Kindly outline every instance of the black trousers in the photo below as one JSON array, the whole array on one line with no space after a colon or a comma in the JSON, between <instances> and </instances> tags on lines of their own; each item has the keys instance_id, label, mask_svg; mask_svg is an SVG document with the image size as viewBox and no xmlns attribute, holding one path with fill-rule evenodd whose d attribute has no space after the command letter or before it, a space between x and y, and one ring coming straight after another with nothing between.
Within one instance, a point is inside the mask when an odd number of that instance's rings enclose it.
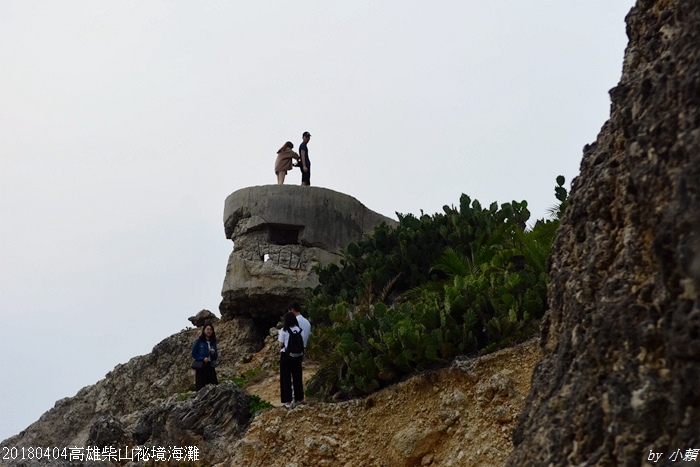
<instances>
[{"instance_id":1,"label":"black trousers","mask_svg":"<svg viewBox=\"0 0 700 467\"><path fill-rule=\"evenodd\" d=\"M303 357L290 357L283 352L280 359L280 383L281 403L290 403L293 399L297 402L303 401L304 397L302 377L302 363Z\"/></svg>"},{"instance_id":2,"label":"black trousers","mask_svg":"<svg viewBox=\"0 0 700 467\"><path fill-rule=\"evenodd\" d=\"M204 362L203 366L195 370L195 381L196 391L198 391L206 386L206 385L211 384L218 385L218 379L216 373L215 368L210 365L209 362Z\"/></svg>"}]
</instances>

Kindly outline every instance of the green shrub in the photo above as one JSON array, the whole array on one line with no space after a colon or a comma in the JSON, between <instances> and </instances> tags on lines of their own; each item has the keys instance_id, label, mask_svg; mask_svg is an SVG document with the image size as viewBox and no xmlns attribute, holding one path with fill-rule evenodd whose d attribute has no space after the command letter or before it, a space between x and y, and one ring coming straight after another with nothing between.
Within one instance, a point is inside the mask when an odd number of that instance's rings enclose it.
<instances>
[{"instance_id":1,"label":"green shrub","mask_svg":"<svg viewBox=\"0 0 700 467\"><path fill-rule=\"evenodd\" d=\"M273 407L272 404L260 398L258 395L249 395L250 400L249 405L249 412L252 416L258 411Z\"/></svg>"},{"instance_id":2,"label":"green shrub","mask_svg":"<svg viewBox=\"0 0 700 467\"><path fill-rule=\"evenodd\" d=\"M533 334L546 308L546 263L559 222L539 220L530 230L525 227L530 215L525 201L490 205L488 209L482 208L479 202L462 194L459 209L444 206L443 213L418 217L399 215L399 226L393 230L383 224L360 242L350 244L343 254L342 264L317 269L320 284L308 298L308 312L315 327L310 349L311 355L322 361L322 367L309 386L310 391L327 396L345 397L368 394L407 375L445 364L459 354L488 351L514 343ZM561 204L556 212L564 212L567 194L561 177L557 179L556 195Z\"/></svg>"}]
</instances>

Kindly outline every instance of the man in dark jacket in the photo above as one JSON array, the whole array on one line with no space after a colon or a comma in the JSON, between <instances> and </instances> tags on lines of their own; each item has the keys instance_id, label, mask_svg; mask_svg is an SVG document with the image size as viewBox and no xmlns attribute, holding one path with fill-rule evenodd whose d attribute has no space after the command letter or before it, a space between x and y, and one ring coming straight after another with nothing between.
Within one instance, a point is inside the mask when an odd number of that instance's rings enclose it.
<instances>
[{"instance_id":1,"label":"man in dark jacket","mask_svg":"<svg viewBox=\"0 0 700 467\"><path fill-rule=\"evenodd\" d=\"M307 131L302 134L303 141L299 147L300 165L302 172L302 177L301 186L310 186L311 167L307 145L310 140L311 134Z\"/></svg>"}]
</instances>

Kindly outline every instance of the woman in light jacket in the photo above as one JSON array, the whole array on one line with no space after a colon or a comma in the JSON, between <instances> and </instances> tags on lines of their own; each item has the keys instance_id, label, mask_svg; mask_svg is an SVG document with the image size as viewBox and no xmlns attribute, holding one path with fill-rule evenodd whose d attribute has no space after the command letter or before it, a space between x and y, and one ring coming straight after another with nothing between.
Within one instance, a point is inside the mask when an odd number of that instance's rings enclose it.
<instances>
[{"instance_id":1,"label":"woman in light jacket","mask_svg":"<svg viewBox=\"0 0 700 467\"><path fill-rule=\"evenodd\" d=\"M279 185L283 184L287 171L292 169L293 165L292 159L299 160L299 155L292 150L294 146L292 142L287 141L277 152L277 156L275 164L275 173L277 177L277 184Z\"/></svg>"},{"instance_id":2,"label":"woman in light jacket","mask_svg":"<svg viewBox=\"0 0 700 467\"><path fill-rule=\"evenodd\" d=\"M191 355L195 362L201 362L201 367L199 363L195 364L199 368L195 368L196 375L195 380L196 391L198 391L209 384L218 384L218 380L215 369L218 356L216 337L212 324L206 324L203 328L201 334L192 347Z\"/></svg>"}]
</instances>

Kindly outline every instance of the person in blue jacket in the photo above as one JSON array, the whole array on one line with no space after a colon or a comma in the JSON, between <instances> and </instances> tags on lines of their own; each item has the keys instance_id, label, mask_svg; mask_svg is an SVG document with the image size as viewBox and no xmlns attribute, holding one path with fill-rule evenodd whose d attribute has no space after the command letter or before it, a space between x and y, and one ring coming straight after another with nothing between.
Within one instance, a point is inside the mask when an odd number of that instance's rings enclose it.
<instances>
[{"instance_id":1,"label":"person in blue jacket","mask_svg":"<svg viewBox=\"0 0 700 467\"><path fill-rule=\"evenodd\" d=\"M196 373L195 380L196 392L209 384L218 384L218 380L215 369L218 356L216 337L212 324L206 324L203 328L201 334L192 347L191 355L195 362L202 362L193 364Z\"/></svg>"}]
</instances>

